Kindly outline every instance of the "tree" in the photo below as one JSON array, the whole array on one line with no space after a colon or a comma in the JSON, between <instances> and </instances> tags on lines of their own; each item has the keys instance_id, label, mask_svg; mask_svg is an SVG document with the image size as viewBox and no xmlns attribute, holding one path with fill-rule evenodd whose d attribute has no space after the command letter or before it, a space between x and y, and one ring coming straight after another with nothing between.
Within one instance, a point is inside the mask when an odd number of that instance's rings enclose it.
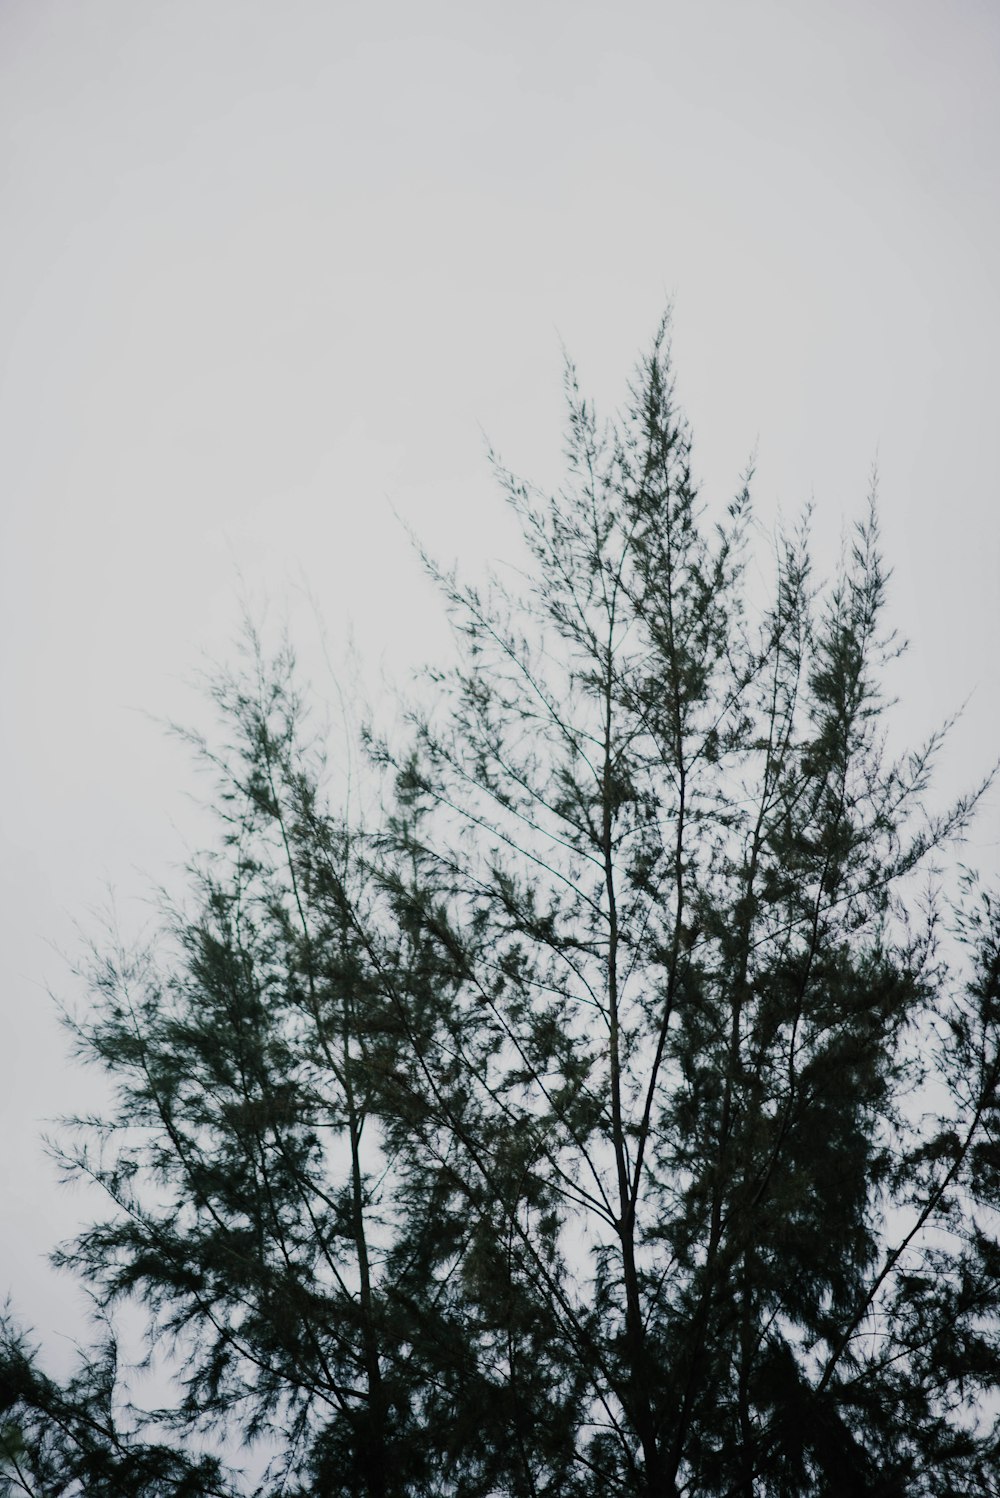
<instances>
[{"instance_id":1,"label":"tree","mask_svg":"<svg viewBox=\"0 0 1000 1498\"><path fill-rule=\"evenodd\" d=\"M534 561L525 592L471 588L436 570L463 650L395 744L367 739L386 792L374 826L331 810L288 652L269 662L254 638L248 666L214 686L227 737L196 748L215 769L222 845L193 872L191 906L170 916L169 941L141 954L104 949L91 974L96 1003L75 1029L80 1048L115 1080L119 1104L109 1119L86 1122L66 1165L101 1184L114 1209L56 1257L85 1276L105 1311L133 1297L149 1312L151 1340L180 1360L176 1402L148 1421L118 1418L107 1358L62 1390L45 1378L12 1323L2 1353L8 1492L114 1493L122 1454L135 1448L146 1492L249 1492L252 1482L191 1443L215 1430L229 1452L262 1441L272 1455L259 1494L563 1495L987 1494L1000 1492L1000 1133L1000 921L989 895L966 875L949 921L923 871L933 851L962 833L982 789L936 817L925 800L939 735L898 759L886 752L884 670L898 648L883 626L886 586L873 502L831 586L812 582L807 525L778 539L773 597L757 607L746 579L751 507L746 485L713 528L694 491L688 431L675 406L664 325L639 369L624 417L602 429L569 372L568 485L547 501L500 468Z\"/></svg>"}]
</instances>

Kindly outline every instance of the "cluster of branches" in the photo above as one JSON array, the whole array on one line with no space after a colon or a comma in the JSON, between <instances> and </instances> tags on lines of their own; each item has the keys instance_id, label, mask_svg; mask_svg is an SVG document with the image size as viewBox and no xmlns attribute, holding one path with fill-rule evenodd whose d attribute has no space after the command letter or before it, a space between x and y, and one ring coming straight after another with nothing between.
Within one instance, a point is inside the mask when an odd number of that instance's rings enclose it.
<instances>
[{"instance_id":1,"label":"cluster of branches","mask_svg":"<svg viewBox=\"0 0 1000 1498\"><path fill-rule=\"evenodd\" d=\"M698 503L662 329L616 424L602 429L569 375L568 485L547 501L502 472L535 563L524 592L477 591L439 574L463 650L457 669L435 676L432 707L411 717L404 750L368 741L386 787L384 813L372 829L330 809L288 657L263 658L215 685L228 733L222 748L199 747L216 771L223 845L193 876L191 903L154 952L102 954L77 1039L118 1088L112 1114L86 1123L66 1163L101 1184L114 1208L57 1257L83 1274L104 1308L135 1300L148 1312L151 1343L179 1361L175 1400L142 1419L119 1384L110 1341L63 1387L44 1376L23 1334L9 1321L2 1349L3 1492L34 1494L223 1494L582 1498L591 1495L997 1494L999 1490L1000 920L970 877L960 896L961 961L942 955L935 904L916 892L929 853L964 828L976 797L931 818L924 799L938 738L895 760L884 742L885 577L872 509L829 587L812 583L806 530L779 539L773 597L754 611L746 597L749 497L744 489L713 528ZM264 1475L240 1476L240 1449L268 1453Z\"/></svg>"}]
</instances>

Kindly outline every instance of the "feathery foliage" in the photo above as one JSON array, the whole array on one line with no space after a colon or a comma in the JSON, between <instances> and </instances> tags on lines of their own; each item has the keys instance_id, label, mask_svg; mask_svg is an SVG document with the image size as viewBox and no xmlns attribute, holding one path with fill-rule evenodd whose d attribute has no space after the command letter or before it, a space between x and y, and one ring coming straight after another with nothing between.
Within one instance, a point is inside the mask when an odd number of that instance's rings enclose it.
<instances>
[{"instance_id":1,"label":"feathery foliage","mask_svg":"<svg viewBox=\"0 0 1000 1498\"><path fill-rule=\"evenodd\" d=\"M84 1276L104 1308L136 1300L180 1368L175 1401L144 1424L117 1388L110 1340L64 1388L47 1379L12 1322L3 1334L3 1492L53 1495L134 1493L579 1498L595 1495L976 1495L1000 1492L1000 1240L1000 919L970 875L959 892L951 946L919 875L933 850L962 833L977 796L934 818L924 802L939 737L896 760L885 749L883 673L898 647L884 625L886 583L873 504L830 586L813 581L806 526L778 540L773 596L758 608L745 579L751 516L748 488L709 526L691 478L689 434L675 406L665 326L639 368L622 420L602 429L569 374L568 482L548 501L501 469L534 561L524 593L470 587L436 572L463 649L397 745L368 740L386 787L385 817L372 829L330 809L288 657L263 658L215 686L228 737L197 748L215 768L223 846L192 875L192 902L154 952L102 954L78 1042L118 1087L114 1115L85 1126L66 1163L102 1184L114 1209L57 1256ZM215 1434L223 1451L266 1451L252 1479L196 1443Z\"/></svg>"}]
</instances>

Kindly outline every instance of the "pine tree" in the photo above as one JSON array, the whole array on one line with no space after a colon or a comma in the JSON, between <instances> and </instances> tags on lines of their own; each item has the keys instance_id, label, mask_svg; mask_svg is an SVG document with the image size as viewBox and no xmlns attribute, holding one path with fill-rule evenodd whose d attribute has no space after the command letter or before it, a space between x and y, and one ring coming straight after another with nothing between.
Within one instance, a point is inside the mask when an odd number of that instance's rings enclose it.
<instances>
[{"instance_id":1,"label":"pine tree","mask_svg":"<svg viewBox=\"0 0 1000 1498\"><path fill-rule=\"evenodd\" d=\"M932 817L925 802L940 735L898 759L886 751L884 674L898 647L884 624L887 582L873 501L831 586L813 581L806 526L778 541L774 593L762 607L746 581L752 527L748 484L711 526L692 482L689 433L676 408L664 325L638 371L623 418L602 429L569 372L568 480L549 500L499 469L534 560L526 589L471 588L436 570L462 650L395 743L368 740L371 761L384 772L385 814L371 827L331 811L287 654L219 680L215 696L230 734L222 749L197 748L215 766L223 845L193 877L191 908L173 914L169 942L146 954L103 952L77 1040L119 1086L115 1116L86 1126L69 1164L102 1184L116 1209L58 1256L84 1275L104 1308L134 1297L149 1311L152 1338L181 1362L177 1401L150 1424L116 1418L106 1362L59 1390L10 1326L2 1354L7 1492L113 1492L123 1451L137 1452L135 1492L246 1493L254 1484L191 1445L207 1429L232 1449L266 1439L273 1454L259 1494L476 1495L943 1495L1000 1493L1000 1241L1000 918L969 874L948 918L923 875L933 851L962 833L979 793Z\"/></svg>"}]
</instances>

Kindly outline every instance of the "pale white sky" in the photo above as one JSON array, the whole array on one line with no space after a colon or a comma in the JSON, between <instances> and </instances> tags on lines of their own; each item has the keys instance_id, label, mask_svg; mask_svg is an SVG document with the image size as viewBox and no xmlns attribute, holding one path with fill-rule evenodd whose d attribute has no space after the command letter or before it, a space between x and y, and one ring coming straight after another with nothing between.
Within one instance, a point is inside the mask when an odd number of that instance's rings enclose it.
<instances>
[{"instance_id":1,"label":"pale white sky","mask_svg":"<svg viewBox=\"0 0 1000 1498\"><path fill-rule=\"evenodd\" d=\"M186 759L143 714L206 718L186 684L206 654L224 658L237 625L239 587L287 603L323 689L310 590L324 615L335 660L352 627L374 683L382 666L397 678L442 647L441 618L390 506L443 558L474 569L511 548L510 526L485 467L483 430L519 472L555 481L561 452L560 339L577 359L584 388L610 407L667 299L675 298L675 361L707 496L728 496L755 446L759 510L766 521L815 499L820 559L832 562L843 520L859 513L877 455L896 624L914 645L899 679L901 732L921 734L972 694L942 769L943 792L976 778L1000 748L1000 460L997 415L1000 404L1000 12L990 0L643 0L346 4L300 0L0 0L0 667L3 687L0 1097L6 1183L0 1278L46 1335L74 1324L75 1292L39 1259L86 1205L57 1192L37 1139L42 1120L85 1098L44 990L75 991L53 944L69 951L110 881L132 926L145 888L181 861L193 826ZM998 866L1000 798L992 797L967 856Z\"/></svg>"}]
</instances>

